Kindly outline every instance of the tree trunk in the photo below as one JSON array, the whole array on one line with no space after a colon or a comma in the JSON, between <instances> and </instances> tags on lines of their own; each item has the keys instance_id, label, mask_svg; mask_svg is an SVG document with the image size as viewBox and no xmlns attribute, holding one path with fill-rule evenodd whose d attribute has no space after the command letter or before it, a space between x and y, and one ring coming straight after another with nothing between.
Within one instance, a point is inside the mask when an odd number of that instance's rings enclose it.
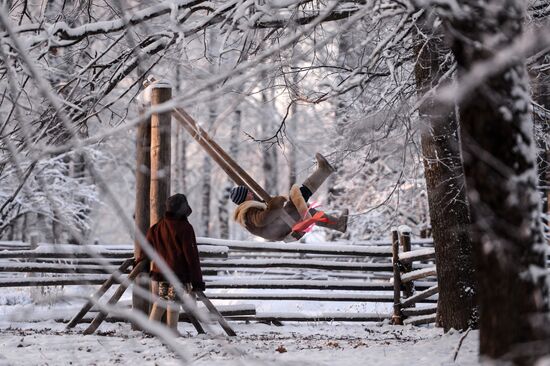
<instances>
[{"instance_id":1,"label":"tree trunk","mask_svg":"<svg viewBox=\"0 0 550 366\"><path fill-rule=\"evenodd\" d=\"M437 272L439 287L439 294L437 314L437 325L444 328L445 332L452 328L461 330L477 326L478 315L475 300L476 287L472 244L469 230L470 224L470 216L465 194L465 183L459 147L456 113L438 107L435 98L428 98L419 108L419 117L421 125L421 142L431 224L436 254ZM433 35L426 26L422 33L430 38L426 40L417 35L415 50L416 65L415 70L417 92L420 98L439 82L442 75L449 70L450 62L445 62L445 57L448 51L439 35Z\"/></svg>"},{"instance_id":2,"label":"tree trunk","mask_svg":"<svg viewBox=\"0 0 550 366\"><path fill-rule=\"evenodd\" d=\"M297 111L298 107L296 103L294 103L291 108L291 114L292 118L287 126L287 134L289 142L288 163L289 169L288 173L289 189L296 183L297 179L297 163L296 144L298 139L297 136L297 126L299 122L298 115ZM295 82L297 78L295 75Z\"/></svg>"},{"instance_id":3,"label":"tree trunk","mask_svg":"<svg viewBox=\"0 0 550 366\"><path fill-rule=\"evenodd\" d=\"M229 239L229 219L230 215L228 210L228 206L230 195L230 191L233 185L231 181L227 180L225 186L222 190L219 201L218 210L218 217L220 232L220 238L225 239ZM235 119L231 128L229 154L234 160L238 161L238 154L239 150L238 139L240 131L241 121L241 110L235 110Z\"/></svg>"},{"instance_id":4,"label":"tree trunk","mask_svg":"<svg viewBox=\"0 0 550 366\"><path fill-rule=\"evenodd\" d=\"M538 347L528 343L539 341L542 346L548 345L550 327L545 317L548 307L548 290L545 273L545 245L541 225L539 196L537 192L537 179L535 145L525 60L519 58L512 65L484 80L460 103L461 123L461 139L468 196L471 207L473 227L473 238L479 286L480 322L480 355L491 358L512 357L518 364L533 364L536 357L550 352L549 347ZM499 2L484 6L473 0L463 2L461 17L450 20L453 31L449 33L460 74L472 69L476 62L489 59L500 49L507 47L521 34L524 17L523 3L516 1ZM453 39L452 34L461 34Z\"/></svg>"},{"instance_id":5,"label":"tree trunk","mask_svg":"<svg viewBox=\"0 0 550 366\"><path fill-rule=\"evenodd\" d=\"M210 236L210 215L211 217L210 208L211 195L212 163L212 159L207 155L205 155L203 163L203 175L202 202L201 221L202 235L206 237ZM208 131L212 127L215 121L216 117L216 109L211 100L209 110L209 118Z\"/></svg>"},{"instance_id":6,"label":"tree trunk","mask_svg":"<svg viewBox=\"0 0 550 366\"><path fill-rule=\"evenodd\" d=\"M550 200L550 113L547 112L550 110L550 72L546 71L542 71L532 78L532 92L533 98L537 105L534 109L533 116L537 134L537 145L538 149L537 160L540 192L542 197L542 212L548 215L543 221L549 228L550 221L547 217L550 216L550 208L549 204Z\"/></svg>"},{"instance_id":7,"label":"tree trunk","mask_svg":"<svg viewBox=\"0 0 550 366\"><path fill-rule=\"evenodd\" d=\"M275 145L271 144L262 148L262 166L264 174L264 190L271 195L278 195L278 166L277 151ZM261 124L262 134L265 138L272 134L274 120L273 115L274 115L272 103L269 99L265 88L261 93L262 105L262 111ZM262 78L265 80L266 76Z\"/></svg>"}]
</instances>

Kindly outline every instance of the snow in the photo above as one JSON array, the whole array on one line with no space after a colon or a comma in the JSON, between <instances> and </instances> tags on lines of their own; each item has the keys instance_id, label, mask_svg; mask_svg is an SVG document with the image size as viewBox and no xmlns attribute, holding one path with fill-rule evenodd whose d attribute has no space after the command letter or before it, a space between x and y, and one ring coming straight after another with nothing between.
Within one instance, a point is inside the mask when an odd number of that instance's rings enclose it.
<instances>
[{"instance_id":1,"label":"snow","mask_svg":"<svg viewBox=\"0 0 550 366\"><path fill-rule=\"evenodd\" d=\"M174 340L193 365L329 365L386 365L478 365L477 356L478 331L473 331L468 334L458 352L457 360L453 364L453 357L462 334L454 331L444 335L440 329L370 323L313 322L309 323L286 323L281 327L255 323L231 322L232 327L237 331L237 337L229 338L222 335L220 329L215 329L218 333L210 335L196 336L190 325L180 323L179 330L184 336ZM129 324L117 323L103 325L100 334L82 336L83 325L79 325L75 330L66 331L63 324L47 321L39 323L13 322L0 321L0 365L30 365L39 363L61 365L104 365L123 364L156 365L177 365L182 363L155 338L138 331L131 331Z\"/></svg>"}]
</instances>

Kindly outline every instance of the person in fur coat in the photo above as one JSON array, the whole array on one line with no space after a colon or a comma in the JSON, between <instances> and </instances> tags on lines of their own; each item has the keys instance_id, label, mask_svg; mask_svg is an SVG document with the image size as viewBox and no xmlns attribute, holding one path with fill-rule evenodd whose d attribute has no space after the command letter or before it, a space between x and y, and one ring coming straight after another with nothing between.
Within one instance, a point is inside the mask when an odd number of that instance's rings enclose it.
<instances>
[{"instance_id":1,"label":"person in fur coat","mask_svg":"<svg viewBox=\"0 0 550 366\"><path fill-rule=\"evenodd\" d=\"M300 186L296 184L291 187L288 200L285 196L274 196L267 202L262 202L256 199L253 193L246 186L238 186L231 189L231 200L237 205L232 218L252 234L271 241L282 241L293 231L290 225L282 218L283 210L296 222L303 220L316 213L316 210L308 208L307 200L315 193L322 184L335 170L321 154L316 154L317 168ZM342 232L346 232L348 211L346 209L340 217L334 217L324 214L329 222L319 222L318 225Z\"/></svg>"}]
</instances>

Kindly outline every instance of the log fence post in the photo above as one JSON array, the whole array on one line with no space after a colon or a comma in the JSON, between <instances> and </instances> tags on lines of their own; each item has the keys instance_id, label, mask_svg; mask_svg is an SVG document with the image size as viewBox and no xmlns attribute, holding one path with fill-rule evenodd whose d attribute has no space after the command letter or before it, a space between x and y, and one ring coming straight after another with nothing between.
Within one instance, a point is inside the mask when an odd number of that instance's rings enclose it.
<instances>
[{"instance_id":1,"label":"log fence post","mask_svg":"<svg viewBox=\"0 0 550 366\"><path fill-rule=\"evenodd\" d=\"M140 258L142 250L137 239L137 233L140 232L145 236L150 224L150 190L151 168L151 117L144 117L146 111L150 106L150 100L147 100L147 93L151 90L144 90L140 96L139 106L138 107L140 116L143 119L137 127L136 136L136 189L134 219L135 223L134 248L134 258ZM145 314L149 314L151 303L150 299L145 299L133 289L132 292L132 308ZM134 286L138 286L145 289L150 290L149 277L146 269L150 267L146 258L146 263L144 267L144 271L138 275ZM132 324L132 330L138 330L139 328L136 324ZM146 80L143 85L146 87L150 84Z\"/></svg>"},{"instance_id":2,"label":"log fence post","mask_svg":"<svg viewBox=\"0 0 550 366\"><path fill-rule=\"evenodd\" d=\"M394 301L393 307L392 324L397 325L402 325L403 323L401 308L401 279L399 257L399 242L398 231L393 227L391 233L392 252L393 274Z\"/></svg>"},{"instance_id":3,"label":"log fence post","mask_svg":"<svg viewBox=\"0 0 550 366\"><path fill-rule=\"evenodd\" d=\"M399 241L401 248L403 252L407 252L411 251L411 229L407 226L400 226L399 229ZM412 296L414 292L414 282L412 281L404 284L404 297L407 298ZM403 272L406 273L412 271L412 262L408 263L404 263L402 266Z\"/></svg>"}]
</instances>

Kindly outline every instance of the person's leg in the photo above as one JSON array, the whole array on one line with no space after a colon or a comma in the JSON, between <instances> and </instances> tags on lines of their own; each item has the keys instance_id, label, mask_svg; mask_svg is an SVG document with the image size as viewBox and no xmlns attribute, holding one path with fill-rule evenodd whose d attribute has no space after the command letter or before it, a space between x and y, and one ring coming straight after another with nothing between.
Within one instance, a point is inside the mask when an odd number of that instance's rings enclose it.
<instances>
[{"instance_id":1,"label":"person's leg","mask_svg":"<svg viewBox=\"0 0 550 366\"><path fill-rule=\"evenodd\" d=\"M302 185L300 188L300 191L305 202L307 202L312 195L312 192L306 186Z\"/></svg>"},{"instance_id":2,"label":"person's leg","mask_svg":"<svg viewBox=\"0 0 550 366\"><path fill-rule=\"evenodd\" d=\"M156 301L153 305L149 318L149 320L160 322L161 322L161 320L165 310L164 307L157 302Z\"/></svg>"},{"instance_id":3,"label":"person's leg","mask_svg":"<svg viewBox=\"0 0 550 366\"><path fill-rule=\"evenodd\" d=\"M177 328L179 320L179 309L180 305L175 302L176 298L174 287L171 284L168 289L167 299L170 301L167 311L167 323L168 327L174 331L175 333L179 335Z\"/></svg>"},{"instance_id":4,"label":"person's leg","mask_svg":"<svg viewBox=\"0 0 550 366\"><path fill-rule=\"evenodd\" d=\"M316 222L317 227L318 226L345 233L347 229L347 224L349 212L348 209L344 209L342 213L339 217L334 216L323 213L322 218L327 219L329 222ZM308 209L311 216L315 215L318 211L315 209Z\"/></svg>"},{"instance_id":5,"label":"person's leg","mask_svg":"<svg viewBox=\"0 0 550 366\"><path fill-rule=\"evenodd\" d=\"M329 163L321 154L317 153L315 157L316 157L318 165L315 171L303 182L302 186L308 189L307 191L300 189L306 200L310 198L304 195L304 192L310 196L315 193L318 189L324 182L335 170Z\"/></svg>"},{"instance_id":6,"label":"person's leg","mask_svg":"<svg viewBox=\"0 0 550 366\"><path fill-rule=\"evenodd\" d=\"M161 305L159 301L155 301L153 305L149 319L161 322L163 316L167 308L163 305ZM163 300L168 301L170 300L169 295L169 288L171 287L168 282L160 281L156 285L156 294Z\"/></svg>"}]
</instances>

